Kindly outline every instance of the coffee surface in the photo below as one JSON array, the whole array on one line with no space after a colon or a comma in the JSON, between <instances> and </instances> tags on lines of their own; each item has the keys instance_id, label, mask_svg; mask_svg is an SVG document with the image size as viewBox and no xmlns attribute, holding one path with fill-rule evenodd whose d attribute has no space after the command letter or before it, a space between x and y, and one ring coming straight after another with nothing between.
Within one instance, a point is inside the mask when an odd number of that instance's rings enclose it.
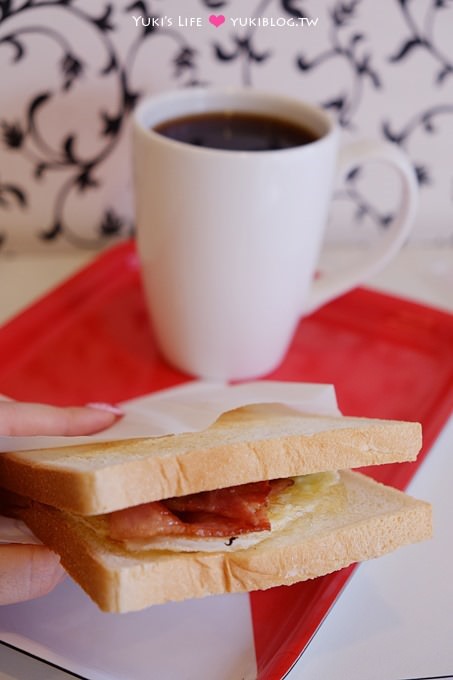
<instances>
[{"instance_id":1,"label":"coffee surface","mask_svg":"<svg viewBox=\"0 0 453 680\"><path fill-rule=\"evenodd\" d=\"M303 124L297 124L282 118L262 114L243 112L211 112L200 114L190 115L169 120L159 124L152 129L168 138L196 146L216 149L236 151L267 151L285 149L301 146L315 141L319 135Z\"/></svg>"}]
</instances>

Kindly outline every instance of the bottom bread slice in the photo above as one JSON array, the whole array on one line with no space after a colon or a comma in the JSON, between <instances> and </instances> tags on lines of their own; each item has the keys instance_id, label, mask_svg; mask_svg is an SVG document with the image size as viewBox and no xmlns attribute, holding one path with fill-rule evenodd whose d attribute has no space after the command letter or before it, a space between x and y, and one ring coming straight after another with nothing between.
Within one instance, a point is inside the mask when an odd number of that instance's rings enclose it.
<instances>
[{"instance_id":1,"label":"bottom bread slice","mask_svg":"<svg viewBox=\"0 0 453 680\"><path fill-rule=\"evenodd\" d=\"M315 511L295 520L286 528L253 547L235 552L183 553L150 551L136 554L129 554L90 531L77 517L41 504L34 504L21 513L24 520L40 539L61 556L62 565L104 612L124 612L138 610L151 605L215 594L259 590L314 578L337 570L353 563L377 557L404 545L430 538L432 531L431 506L394 489L384 486L357 472L343 471L341 477L346 493L346 501L339 504L324 502Z\"/></svg>"}]
</instances>

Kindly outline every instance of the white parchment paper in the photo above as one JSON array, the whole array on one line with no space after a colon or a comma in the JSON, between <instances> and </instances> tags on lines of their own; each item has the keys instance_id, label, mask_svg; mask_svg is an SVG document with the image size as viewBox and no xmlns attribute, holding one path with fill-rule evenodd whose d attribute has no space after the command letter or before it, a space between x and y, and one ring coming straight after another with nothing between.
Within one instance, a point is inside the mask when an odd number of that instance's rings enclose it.
<instances>
[{"instance_id":1,"label":"white parchment paper","mask_svg":"<svg viewBox=\"0 0 453 680\"><path fill-rule=\"evenodd\" d=\"M0 452L46 449L70 445L87 444L95 442L131 439L199 431L209 427L224 412L243 406L255 405L264 408L270 404L286 407L305 413L328 415L341 415L338 409L334 386L323 384L263 381L231 385L201 381L195 381L182 386L154 393L119 404L125 415L110 428L102 432L87 436L75 437L36 436L16 437L0 437ZM24 525L16 520L1 517L0 528L0 543L27 543L38 542Z\"/></svg>"}]
</instances>

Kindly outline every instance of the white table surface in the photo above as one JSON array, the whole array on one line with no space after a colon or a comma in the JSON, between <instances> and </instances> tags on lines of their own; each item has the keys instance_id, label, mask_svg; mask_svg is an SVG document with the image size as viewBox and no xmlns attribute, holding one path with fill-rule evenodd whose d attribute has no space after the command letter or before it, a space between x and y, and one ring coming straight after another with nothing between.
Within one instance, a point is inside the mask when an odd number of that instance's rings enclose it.
<instances>
[{"instance_id":1,"label":"white table surface","mask_svg":"<svg viewBox=\"0 0 453 680\"><path fill-rule=\"evenodd\" d=\"M453 579L451 575L453 548L451 525L453 514L452 474L453 418L447 425L409 488L409 493L434 503L435 537L432 541L400 549L395 553L359 566L301 658L287 676L289 680L415 680L453 677ZM391 264L367 285L376 289L395 294L453 312L453 248L429 248L411 247L403 250ZM0 259L0 324L4 322L90 260L93 255L85 253L60 255L22 255ZM8 648L0 647L0 680L62 680L72 676L35 661ZM326 264L340 260L345 263L357 253L347 249L332 249L326 257Z\"/></svg>"}]
</instances>

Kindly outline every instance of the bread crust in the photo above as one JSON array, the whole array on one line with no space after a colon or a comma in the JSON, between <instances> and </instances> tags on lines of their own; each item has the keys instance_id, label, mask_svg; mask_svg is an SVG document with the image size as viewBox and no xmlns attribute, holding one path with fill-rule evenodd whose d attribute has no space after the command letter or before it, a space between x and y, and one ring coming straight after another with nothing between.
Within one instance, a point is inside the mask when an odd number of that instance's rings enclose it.
<instances>
[{"instance_id":1,"label":"bread crust","mask_svg":"<svg viewBox=\"0 0 453 680\"><path fill-rule=\"evenodd\" d=\"M332 417L295 414L268 416L241 409L223 415L214 425L202 432L138 440L132 440L27 452L6 453L0 456L0 477L5 488L55 507L85 515L96 515L151 501L255 481L301 475L316 472L414 460L421 447L421 426L417 423L362 418Z\"/></svg>"},{"instance_id":2,"label":"bread crust","mask_svg":"<svg viewBox=\"0 0 453 680\"><path fill-rule=\"evenodd\" d=\"M431 508L429 504L412 498L403 493L380 484L359 473L346 471L341 473L347 496L347 506L334 513L331 501L326 496L325 506L294 521L289 527L254 547L230 553L160 553L156 551L129 556L119 548L113 548L91 533L76 517L37 503L22 511L23 519L43 542L61 555L62 563L70 574L104 611L123 612L138 610L156 604L215 594L265 589L278 585L287 585L326 574L356 562L380 556L400 546L429 538L432 531Z\"/></svg>"}]
</instances>

